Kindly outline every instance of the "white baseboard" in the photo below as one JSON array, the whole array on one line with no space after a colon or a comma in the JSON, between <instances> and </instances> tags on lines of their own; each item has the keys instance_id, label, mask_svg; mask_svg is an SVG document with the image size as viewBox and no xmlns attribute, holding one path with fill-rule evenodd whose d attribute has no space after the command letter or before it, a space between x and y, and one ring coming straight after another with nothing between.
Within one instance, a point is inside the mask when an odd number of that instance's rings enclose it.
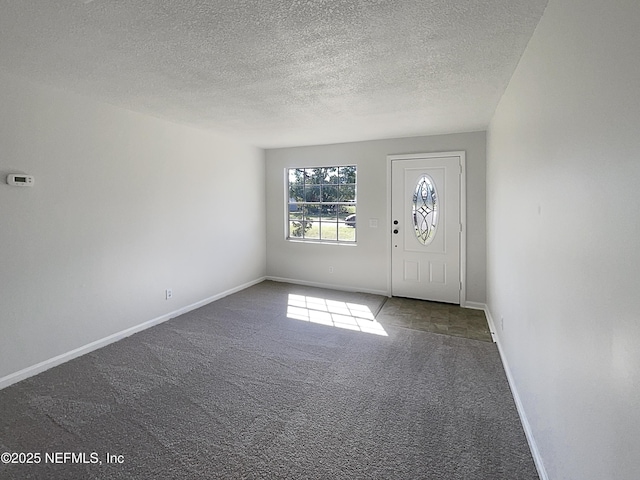
<instances>
[{"instance_id":1,"label":"white baseboard","mask_svg":"<svg viewBox=\"0 0 640 480\"><path fill-rule=\"evenodd\" d=\"M265 280L265 276L238 286L194 303L176 310L113 334L52 358L0 378L0 390L20 381L35 375L80 356L108 345L129 336L201 307L212 302L252 286Z\"/></svg>"},{"instance_id":2,"label":"white baseboard","mask_svg":"<svg viewBox=\"0 0 640 480\"><path fill-rule=\"evenodd\" d=\"M529 422L508 363L508 361L495 326L492 316L487 306L485 312L494 341L497 345L500 356L520 419L538 474L541 480L550 480L547 473Z\"/></svg>"},{"instance_id":3,"label":"white baseboard","mask_svg":"<svg viewBox=\"0 0 640 480\"><path fill-rule=\"evenodd\" d=\"M488 307L485 305L484 311L492 338L494 343L497 343L497 332L495 323L491 314Z\"/></svg>"},{"instance_id":4,"label":"white baseboard","mask_svg":"<svg viewBox=\"0 0 640 480\"><path fill-rule=\"evenodd\" d=\"M486 304L477 302L466 301L465 303L461 305L461 307L466 308L478 310L486 310L487 307Z\"/></svg>"},{"instance_id":5,"label":"white baseboard","mask_svg":"<svg viewBox=\"0 0 640 480\"><path fill-rule=\"evenodd\" d=\"M321 288L360 293L366 293L385 296L389 296L387 290L378 290L358 288L337 284L328 284L288 278L268 276L265 279L279 282Z\"/></svg>"},{"instance_id":6,"label":"white baseboard","mask_svg":"<svg viewBox=\"0 0 640 480\"><path fill-rule=\"evenodd\" d=\"M486 304L478 302L470 302L468 301L461 305L464 308L479 310L484 310L489 329L493 342L496 343L496 332L494 323L489 312Z\"/></svg>"}]
</instances>

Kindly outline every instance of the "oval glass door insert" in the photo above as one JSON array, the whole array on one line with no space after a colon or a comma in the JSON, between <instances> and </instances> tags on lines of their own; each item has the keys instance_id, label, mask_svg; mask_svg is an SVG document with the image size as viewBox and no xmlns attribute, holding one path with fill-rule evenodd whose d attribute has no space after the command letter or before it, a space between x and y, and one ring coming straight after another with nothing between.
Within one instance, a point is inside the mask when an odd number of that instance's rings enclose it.
<instances>
[{"instance_id":1,"label":"oval glass door insert","mask_svg":"<svg viewBox=\"0 0 640 480\"><path fill-rule=\"evenodd\" d=\"M427 175L422 175L418 180L413 196L412 213L416 237L421 244L428 245L434 238L438 223L438 211L439 203L437 194L433 180Z\"/></svg>"}]
</instances>

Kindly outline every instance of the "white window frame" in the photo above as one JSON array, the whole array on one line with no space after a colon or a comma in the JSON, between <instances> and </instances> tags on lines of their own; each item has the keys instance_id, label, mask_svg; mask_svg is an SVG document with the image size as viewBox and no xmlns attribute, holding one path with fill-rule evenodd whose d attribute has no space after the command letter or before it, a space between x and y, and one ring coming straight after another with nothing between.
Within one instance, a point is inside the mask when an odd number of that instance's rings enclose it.
<instances>
[{"instance_id":1,"label":"white window frame","mask_svg":"<svg viewBox=\"0 0 640 480\"><path fill-rule=\"evenodd\" d=\"M292 166L284 168L284 182L285 202L284 223L285 239L292 242L315 243L323 243L337 245L357 245L357 221L354 227L354 240L341 240L338 232L336 239L318 238L308 238L295 236L291 236L290 231L290 206L294 204L298 206L306 206L328 204L342 206L353 207L354 215L357 211L357 172L358 168L356 164L338 164L315 166ZM313 170L322 168L327 169L333 168L337 169L347 167L351 167L355 169L355 183L342 184L338 183L334 184L316 184L321 186L326 185L353 185L354 189L354 200L345 202L335 201L327 201L323 202L322 198L316 202L312 201L294 202L290 202L289 174L290 170ZM340 220L338 220L337 224L341 224Z\"/></svg>"}]
</instances>

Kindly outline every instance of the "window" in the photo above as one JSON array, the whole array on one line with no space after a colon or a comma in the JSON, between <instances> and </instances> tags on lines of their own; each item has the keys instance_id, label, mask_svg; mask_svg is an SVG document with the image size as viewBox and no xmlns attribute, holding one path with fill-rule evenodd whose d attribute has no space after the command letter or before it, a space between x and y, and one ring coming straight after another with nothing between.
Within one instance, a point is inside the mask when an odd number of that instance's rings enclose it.
<instances>
[{"instance_id":1,"label":"window","mask_svg":"<svg viewBox=\"0 0 640 480\"><path fill-rule=\"evenodd\" d=\"M292 168L287 171L288 206L287 211L287 238L294 240L339 242L356 242L356 166L351 166L342 166L307 168Z\"/></svg>"}]
</instances>

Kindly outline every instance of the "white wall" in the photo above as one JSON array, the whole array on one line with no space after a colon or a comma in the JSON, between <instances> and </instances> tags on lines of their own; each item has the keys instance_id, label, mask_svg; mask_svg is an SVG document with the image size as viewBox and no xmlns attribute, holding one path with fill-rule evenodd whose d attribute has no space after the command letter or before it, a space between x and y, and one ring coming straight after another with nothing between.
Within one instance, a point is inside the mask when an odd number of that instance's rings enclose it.
<instances>
[{"instance_id":1,"label":"white wall","mask_svg":"<svg viewBox=\"0 0 640 480\"><path fill-rule=\"evenodd\" d=\"M265 276L264 151L223 139L210 133L173 124L44 87L29 85L25 80L0 75L0 379L21 370L97 340ZM36 176L34 188L10 187L4 179L10 172L25 172ZM173 288L173 298L165 301L165 288Z\"/></svg>"},{"instance_id":2,"label":"white wall","mask_svg":"<svg viewBox=\"0 0 640 480\"><path fill-rule=\"evenodd\" d=\"M388 290L388 237L390 233L390 221L387 217L387 155L466 150L467 181L467 301L485 303L485 177L486 137L485 132L468 133L423 137L416 137L316 146L267 150L267 276L355 290L386 294ZM357 213L358 217L357 246L300 243L285 241L284 224L284 169L292 167L323 166L336 164L357 164L358 194ZM378 219L378 228L370 228L368 221L373 218ZM334 266L334 274L329 274L329 266Z\"/></svg>"},{"instance_id":3,"label":"white wall","mask_svg":"<svg viewBox=\"0 0 640 480\"><path fill-rule=\"evenodd\" d=\"M635 0L551 0L494 116L488 134L488 304L496 325L504 316L504 330L498 330L499 339L548 478L591 480L640 478L640 176L640 3Z\"/></svg>"}]
</instances>

